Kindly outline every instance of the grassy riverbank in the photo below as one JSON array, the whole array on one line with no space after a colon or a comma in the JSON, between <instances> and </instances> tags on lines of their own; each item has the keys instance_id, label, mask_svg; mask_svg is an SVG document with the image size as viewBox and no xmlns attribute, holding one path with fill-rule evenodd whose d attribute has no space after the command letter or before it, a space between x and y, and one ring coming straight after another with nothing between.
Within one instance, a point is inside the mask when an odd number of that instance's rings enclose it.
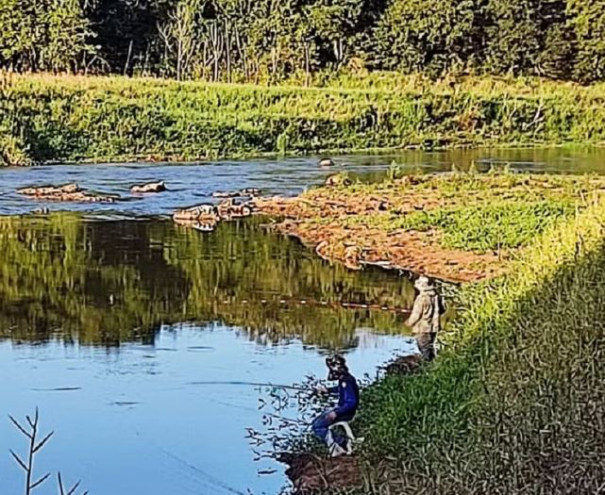
<instances>
[{"instance_id":1,"label":"grassy riverbank","mask_svg":"<svg viewBox=\"0 0 605 495\"><path fill-rule=\"evenodd\" d=\"M464 287L459 296L460 315L443 336L448 345L433 365L414 376L391 376L366 391L360 421L365 439L364 454L373 461L365 467L370 493L597 493L605 480L603 464L605 427L605 369L603 357L605 326L603 322L605 278L605 203L602 199L562 225L549 228L524 254L509 275L493 281Z\"/></svg>"},{"instance_id":2,"label":"grassy riverbank","mask_svg":"<svg viewBox=\"0 0 605 495\"><path fill-rule=\"evenodd\" d=\"M602 179L588 176L557 176L502 173L473 174L460 173L391 179L381 183L319 188L291 200L269 200L268 206L290 219L283 226L289 232L311 242L323 235L330 246L359 244L366 256L381 249L375 242L384 242L381 255L397 260L397 249L409 254L413 231L430 235L416 253L421 263L436 256L451 275L464 268L451 262L453 252L482 253L500 249L501 274L456 288L449 303L458 313L440 337L445 346L435 362L410 375L391 374L364 391L360 412L356 421L356 433L364 438L358 461L327 461L323 474L328 483L339 483L337 473L342 473L345 487L357 480L350 473L362 471L365 488L359 493L596 493L605 480L602 460L605 431L605 367L603 359L605 328L602 317L605 307L605 186Z\"/></svg>"},{"instance_id":3,"label":"grassy riverbank","mask_svg":"<svg viewBox=\"0 0 605 495\"><path fill-rule=\"evenodd\" d=\"M329 80L325 87L263 86L215 84L143 79L3 74L0 101L0 154L4 164L26 165L37 162L148 160L189 160L282 153L300 154L327 151L374 150L420 146L425 148L509 144L525 145L579 143L600 143L605 137L605 88L601 85L589 87L531 79L462 78L433 83L421 78L376 74L363 78L340 78Z\"/></svg>"}]
</instances>

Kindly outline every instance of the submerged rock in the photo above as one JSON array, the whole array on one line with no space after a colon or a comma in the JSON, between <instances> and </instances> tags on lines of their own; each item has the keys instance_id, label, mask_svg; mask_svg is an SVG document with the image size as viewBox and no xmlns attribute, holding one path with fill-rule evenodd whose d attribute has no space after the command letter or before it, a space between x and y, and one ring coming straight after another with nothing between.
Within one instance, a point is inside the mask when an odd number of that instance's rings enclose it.
<instances>
[{"instance_id":1,"label":"submerged rock","mask_svg":"<svg viewBox=\"0 0 605 495\"><path fill-rule=\"evenodd\" d=\"M198 230L202 232L211 232L215 230L219 223L219 220L212 218L205 218L207 219L190 220L174 219L174 222L178 225L180 225Z\"/></svg>"},{"instance_id":2,"label":"submerged rock","mask_svg":"<svg viewBox=\"0 0 605 495\"><path fill-rule=\"evenodd\" d=\"M325 185L329 187L346 186L350 186L352 183L351 179L347 175L342 173L331 175L326 178Z\"/></svg>"},{"instance_id":3,"label":"submerged rock","mask_svg":"<svg viewBox=\"0 0 605 495\"><path fill-rule=\"evenodd\" d=\"M75 202L97 202L112 203L121 198L119 196L111 195L104 195L88 191L79 187L76 183L70 183L60 186L38 186L19 189L18 192L33 199L40 200L54 201Z\"/></svg>"},{"instance_id":4,"label":"submerged rock","mask_svg":"<svg viewBox=\"0 0 605 495\"><path fill-rule=\"evenodd\" d=\"M221 219L228 220L235 218L241 218L250 216L252 213L252 208L247 204L237 204L234 199L228 199L223 201L219 204L217 208L218 214Z\"/></svg>"},{"instance_id":5,"label":"submerged rock","mask_svg":"<svg viewBox=\"0 0 605 495\"><path fill-rule=\"evenodd\" d=\"M335 162L330 158L329 158L325 157L327 158L322 158L318 163L319 166L322 167L331 167L335 166Z\"/></svg>"},{"instance_id":6,"label":"submerged rock","mask_svg":"<svg viewBox=\"0 0 605 495\"><path fill-rule=\"evenodd\" d=\"M157 181L138 185L134 185L129 189L133 193L157 193L161 192L166 191L166 187L164 181Z\"/></svg>"},{"instance_id":7,"label":"submerged rock","mask_svg":"<svg viewBox=\"0 0 605 495\"><path fill-rule=\"evenodd\" d=\"M246 188L238 191L228 192L224 192L218 191L213 193L213 197L218 198L235 198L246 197L253 198L261 195L261 190L254 188Z\"/></svg>"},{"instance_id":8,"label":"submerged rock","mask_svg":"<svg viewBox=\"0 0 605 495\"><path fill-rule=\"evenodd\" d=\"M173 215L173 220L178 223L185 222L209 222L213 220L217 223L220 219L217 208L213 205L209 204L202 204L191 207L177 210Z\"/></svg>"}]
</instances>

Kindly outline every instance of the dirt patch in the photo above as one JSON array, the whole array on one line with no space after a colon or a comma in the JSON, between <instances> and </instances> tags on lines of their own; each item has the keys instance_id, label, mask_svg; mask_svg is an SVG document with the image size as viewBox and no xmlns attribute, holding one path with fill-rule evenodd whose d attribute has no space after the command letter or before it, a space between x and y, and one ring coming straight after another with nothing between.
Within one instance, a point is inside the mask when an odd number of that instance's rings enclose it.
<instances>
[{"instance_id":1,"label":"dirt patch","mask_svg":"<svg viewBox=\"0 0 605 495\"><path fill-rule=\"evenodd\" d=\"M341 175L331 176L325 186L306 192L295 198L272 197L254 198L250 202L255 212L279 219L272 227L278 231L297 238L317 252L322 258L343 263L351 269L358 269L367 264L376 264L389 268L405 270L453 282L470 282L494 278L506 272L514 253L523 246L507 249L500 246L482 251L454 248L444 242L444 231L436 225L415 229L409 220L424 214L462 210L468 207L480 212L488 211L495 205L536 204L542 202L558 202L570 205L585 204L590 193L605 190L605 179L568 176L534 176L526 174L469 174L451 173L406 177L377 184L351 184L343 181ZM485 227L494 230L500 225L497 219Z\"/></svg>"},{"instance_id":2,"label":"dirt patch","mask_svg":"<svg viewBox=\"0 0 605 495\"><path fill-rule=\"evenodd\" d=\"M286 474L293 484L294 493L301 495L323 494L331 490L348 490L362 487L361 464L356 456L343 456L335 458L323 457L313 454L283 454L279 455L278 460L287 465Z\"/></svg>"},{"instance_id":3,"label":"dirt patch","mask_svg":"<svg viewBox=\"0 0 605 495\"><path fill-rule=\"evenodd\" d=\"M388 375L409 375L415 373L420 369L422 362L422 357L418 354L412 354L414 355L401 356L387 363L383 368Z\"/></svg>"},{"instance_id":4,"label":"dirt patch","mask_svg":"<svg viewBox=\"0 0 605 495\"><path fill-rule=\"evenodd\" d=\"M309 211L306 199L286 199L278 198L255 201L255 210L261 213L286 219L272 226L279 232L299 238L303 243L315 249L316 253L324 259L341 262L351 269L359 269L365 264L379 264L385 268L400 269L454 282L466 282L495 277L505 272L508 253L503 252L479 254L460 250L445 249L438 243L439 235L436 231L421 232L400 230L391 231L359 225L343 225L342 215L355 215L361 213L384 211L388 200L383 198L362 198L350 204L326 199L322 216L318 217ZM320 222L316 219L335 217L334 221ZM429 207L430 197L424 207ZM418 209L410 205L410 211Z\"/></svg>"}]
</instances>

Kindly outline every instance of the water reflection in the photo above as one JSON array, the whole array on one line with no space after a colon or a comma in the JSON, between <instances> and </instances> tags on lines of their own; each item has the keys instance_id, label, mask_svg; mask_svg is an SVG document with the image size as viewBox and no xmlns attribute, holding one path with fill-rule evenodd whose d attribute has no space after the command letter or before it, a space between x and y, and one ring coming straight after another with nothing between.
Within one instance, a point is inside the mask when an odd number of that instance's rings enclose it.
<instances>
[{"instance_id":1,"label":"water reflection","mask_svg":"<svg viewBox=\"0 0 605 495\"><path fill-rule=\"evenodd\" d=\"M353 273L339 266L332 267L296 242L264 231L259 225L262 219L224 223L210 235L158 221L85 221L80 215L64 213L41 217L0 218L0 337L15 342L47 342L51 340L109 346L117 346L125 342L154 343L161 324L188 321L203 323L214 322L243 328L250 339L266 344L279 343L298 337L305 344L333 348L349 348L358 345L353 329L361 327L401 332L403 316L395 312L364 308L344 309L341 302L404 308L412 305L414 290L406 280L378 270Z\"/></svg>"}]
</instances>

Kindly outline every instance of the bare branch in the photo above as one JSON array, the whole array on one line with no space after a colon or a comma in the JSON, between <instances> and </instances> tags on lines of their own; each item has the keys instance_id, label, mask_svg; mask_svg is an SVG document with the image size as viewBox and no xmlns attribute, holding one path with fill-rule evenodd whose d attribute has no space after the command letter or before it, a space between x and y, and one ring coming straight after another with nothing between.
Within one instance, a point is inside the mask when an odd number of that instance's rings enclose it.
<instances>
[{"instance_id":1,"label":"bare branch","mask_svg":"<svg viewBox=\"0 0 605 495\"><path fill-rule=\"evenodd\" d=\"M10 415L9 414L9 418L11 421L20 432L30 439L31 439L31 435Z\"/></svg>"},{"instance_id":2,"label":"bare branch","mask_svg":"<svg viewBox=\"0 0 605 495\"><path fill-rule=\"evenodd\" d=\"M34 453L38 452L45 444L54 434L54 431L51 431L50 433L45 436L43 440L34 447L33 452Z\"/></svg>"},{"instance_id":3,"label":"bare branch","mask_svg":"<svg viewBox=\"0 0 605 495\"><path fill-rule=\"evenodd\" d=\"M30 490L32 490L43 483L43 482L47 480L50 475L50 473L48 473L31 485L29 486Z\"/></svg>"},{"instance_id":4,"label":"bare branch","mask_svg":"<svg viewBox=\"0 0 605 495\"><path fill-rule=\"evenodd\" d=\"M82 481L78 481L67 494L68 495L73 495L79 486L80 486L81 482Z\"/></svg>"},{"instance_id":5,"label":"bare branch","mask_svg":"<svg viewBox=\"0 0 605 495\"><path fill-rule=\"evenodd\" d=\"M10 450L10 452L16 461L21 467L23 469L27 472L28 470L27 466L25 464L13 450Z\"/></svg>"},{"instance_id":6,"label":"bare branch","mask_svg":"<svg viewBox=\"0 0 605 495\"><path fill-rule=\"evenodd\" d=\"M59 471L57 474L58 482L58 484L60 495L65 495L61 474Z\"/></svg>"}]
</instances>

